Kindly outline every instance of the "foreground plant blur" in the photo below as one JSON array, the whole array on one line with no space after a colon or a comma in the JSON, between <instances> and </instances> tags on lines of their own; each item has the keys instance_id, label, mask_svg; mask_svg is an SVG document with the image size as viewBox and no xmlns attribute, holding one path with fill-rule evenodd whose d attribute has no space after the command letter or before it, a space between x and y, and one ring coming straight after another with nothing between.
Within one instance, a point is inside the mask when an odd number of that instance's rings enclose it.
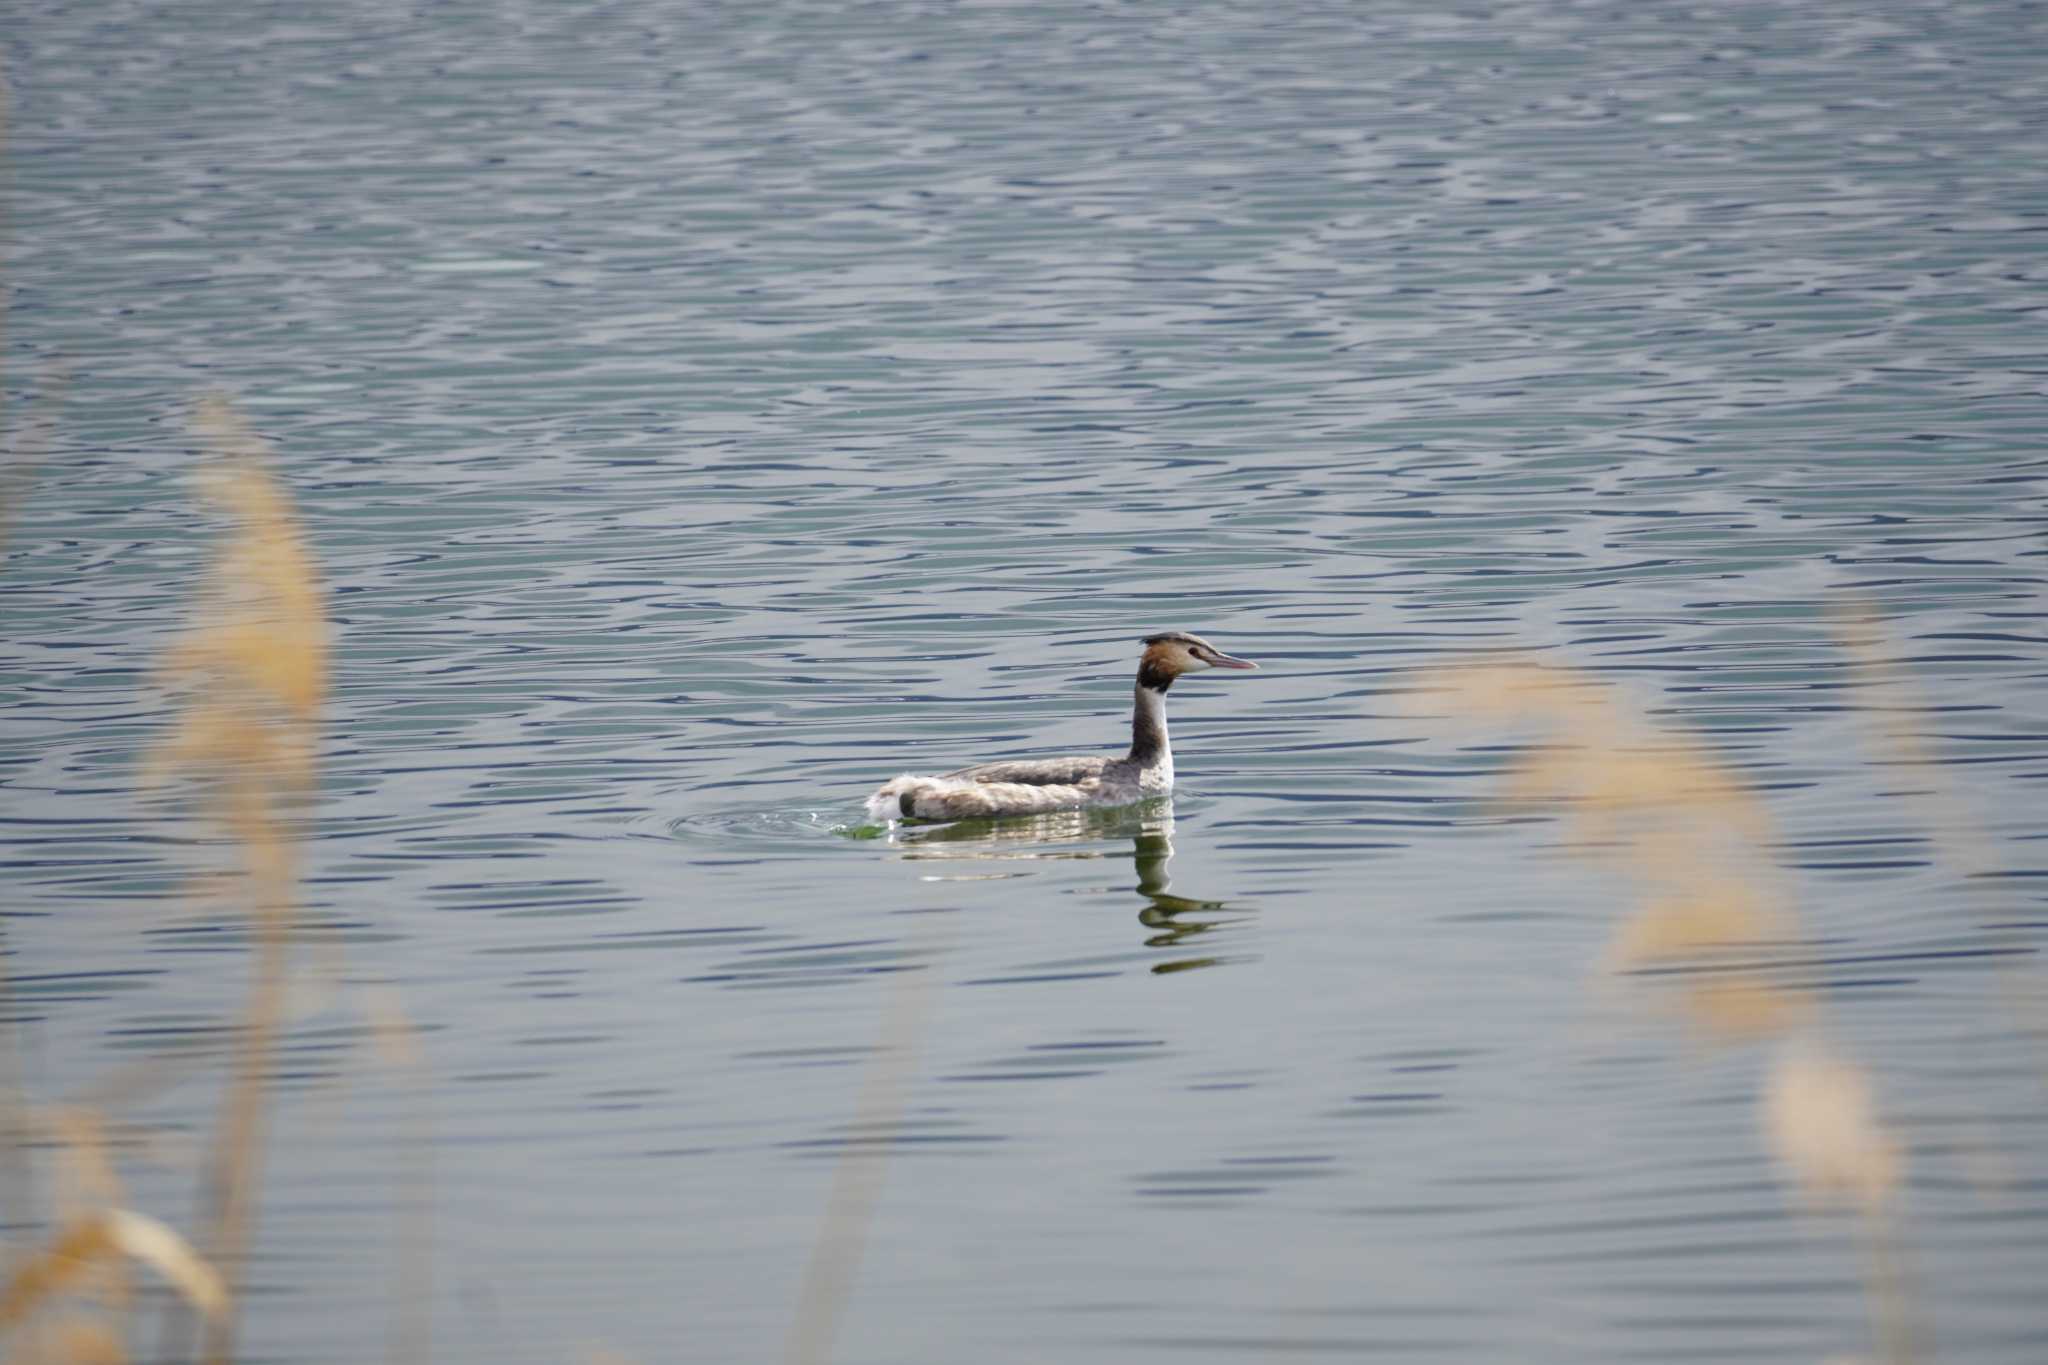
<instances>
[{"instance_id":1,"label":"foreground plant blur","mask_svg":"<svg viewBox=\"0 0 2048 1365\"><path fill-rule=\"evenodd\" d=\"M233 863L207 882L209 893L246 918L254 947L248 991L236 1022L232 1071L206 1157L197 1236L189 1241L158 1220L124 1207L123 1186L106 1153L103 1118L95 1106L36 1109L14 1095L14 1146L38 1139L50 1145L58 1194L52 1233L40 1247L14 1254L0 1298L0 1331L8 1331L9 1361L120 1361L130 1357L137 1323L130 1263L144 1262L164 1274L198 1315L200 1353L211 1363L232 1359L240 1307L238 1294L261 1187L271 1061L285 1016L297 895L300 815L312 793L319 718L327 680L327 628L322 593L289 498L271 471L269 451L223 399L203 403L196 424L214 452L199 485L228 525L204 573L190 626L160 665L159 679L174 703L171 730L144 765L146 787L197 793L204 816L224 834ZM17 1187L28 1178L17 1159Z\"/></svg>"},{"instance_id":2,"label":"foreground plant blur","mask_svg":"<svg viewBox=\"0 0 2048 1365\"><path fill-rule=\"evenodd\" d=\"M1891 1365L1916 1360L1918 1330L1891 1212L1905 1172L1901 1146L1879 1125L1868 1072L1830 1047L1814 996L1778 959L1801 941L1795 913L1771 863L1772 824L1761 802L1729 775L1697 740L1653 729L1591 678L1564 670L1505 664L1438 675L1455 715L1538 727L1552 741L1527 750L1509 770L1509 797L1530 808L1566 812L1576 851L1614 867L1637 886L1635 905L1611 941L1603 965L1613 974L1671 987L1655 998L1708 1038L1726 1042L1776 1040L1775 1052L1760 1090L1763 1139L1808 1205L1852 1207L1863 1216L1875 1334Z\"/></svg>"}]
</instances>

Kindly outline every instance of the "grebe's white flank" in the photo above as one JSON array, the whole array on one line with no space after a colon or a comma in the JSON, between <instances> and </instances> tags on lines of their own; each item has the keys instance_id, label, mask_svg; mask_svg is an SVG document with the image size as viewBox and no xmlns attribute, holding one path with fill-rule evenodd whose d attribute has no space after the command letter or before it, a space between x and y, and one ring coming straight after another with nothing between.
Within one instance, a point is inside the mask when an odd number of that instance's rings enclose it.
<instances>
[{"instance_id":1,"label":"grebe's white flank","mask_svg":"<svg viewBox=\"0 0 2048 1365\"><path fill-rule=\"evenodd\" d=\"M1256 664L1225 654L1191 633L1169 632L1146 637L1135 684L1131 749L1124 757L1087 756L987 763L939 776L903 775L883 785L867 801L868 816L875 820L917 819L950 820L982 816L1035 814L1075 807L1125 804L1171 790L1174 772L1164 706L1166 692L1180 675L1209 668L1253 670Z\"/></svg>"}]
</instances>

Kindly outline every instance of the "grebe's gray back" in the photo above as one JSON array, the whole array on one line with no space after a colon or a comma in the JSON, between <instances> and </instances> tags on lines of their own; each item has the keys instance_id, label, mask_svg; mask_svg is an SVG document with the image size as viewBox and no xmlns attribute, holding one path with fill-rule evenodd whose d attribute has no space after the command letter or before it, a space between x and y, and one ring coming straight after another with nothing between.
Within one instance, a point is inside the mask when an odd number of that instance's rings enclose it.
<instances>
[{"instance_id":1,"label":"grebe's gray back","mask_svg":"<svg viewBox=\"0 0 2048 1365\"><path fill-rule=\"evenodd\" d=\"M877 820L915 819L951 820L983 816L1035 814L1082 806L1125 804L1170 791L1175 777L1164 706L1166 693L1180 675L1206 669L1253 670L1256 664L1225 654L1197 636L1179 631L1146 636L1136 678L1130 751L1121 757L1087 756L990 762L936 776L902 775L883 785L866 802L870 818Z\"/></svg>"}]
</instances>

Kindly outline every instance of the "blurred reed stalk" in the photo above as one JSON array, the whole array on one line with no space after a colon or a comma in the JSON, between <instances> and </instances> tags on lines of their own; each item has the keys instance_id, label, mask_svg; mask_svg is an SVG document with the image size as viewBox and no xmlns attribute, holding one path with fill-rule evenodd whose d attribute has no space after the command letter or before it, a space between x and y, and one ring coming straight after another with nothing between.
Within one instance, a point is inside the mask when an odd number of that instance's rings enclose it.
<instances>
[{"instance_id":1,"label":"blurred reed stalk","mask_svg":"<svg viewBox=\"0 0 2048 1365\"><path fill-rule=\"evenodd\" d=\"M1847 1206L1861 1213L1874 1336L1889 1365L1907 1365L1921 1358L1919 1316L1892 1210L1905 1172L1902 1148L1879 1124L1868 1073L1836 1055L1821 1037L1818 1003L1778 958L1800 942L1796 916L1771 863L1772 825L1759 799L1733 779L1699 741L1653 728L1591 678L1566 670L1507 663L1439 671L1433 678L1457 715L1539 728L1552 742L1528 748L1509 766L1508 798L1523 809L1564 810L1574 852L1614 867L1638 887L1637 904L1608 945L1606 970L1675 987L1661 999L1696 1031L1715 1041L1778 1040L1759 1106L1765 1143L1809 1204Z\"/></svg>"},{"instance_id":2,"label":"blurred reed stalk","mask_svg":"<svg viewBox=\"0 0 2048 1365\"><path fill-rule=\"evenodd\" d=\"M224 1311L228 1295L219 1275L170 1227L125 1207L122 1187L109 1157L107 1132L97 1110L86 1106L31 1106L15 1046L14 1018L0 1018L0 1145L11 1220L21 1223L47 1222L52 1231L39 1246L6 1249L0 1293L0 1334L10 1364L125 1362L125 1325L134 1299L130 1267L137 1263L156 1269L198 1312L210 1318ZM4 550L13 519L54 427L45 401L23 435L7 418L4 383L0 383L0 550ZM39 1145L50 1150L56 1181L49 1210L38 1208L30 1151ZM6 170L7 108L5 88L0 86L0 174ZM6 353L6 293L0 288L0 364ZM5 970L0 970L0 1013L11 1013L12 999ZM47 398L59 387L52 381L43 388Z\"/></svg>"},{"instance_id":3,"label":"blurred reed stalk","mask_svg":"<svg viewBox=\"0 0 2048 1365\"><path fill-rule=\"evenodd\" d=\"M6 1075L11 1130L7 1135L21 1218L29 1217L32 1169L25 1156L31 1142L48 1147L57 1177L45 1243L11 1254L0 1296L0 1326L11 1362L125 1362L135 1300L128 1267L138 1262L155 1268L198 1315L204 1357L222 1365L233 1356L241 1283L260 1188L269 1078L285 1013L290 948L296 908L298 812L311 797L319 712L326 688L326 624L322 595L288 498L269 470L269 452L222 399L202 403L197 425L215 451L200 486L230 524L208 564L191 625L161 663L159 678L176 702L171 730L145 763L144 786L192 789L235 853L229 885L248 921L255 951L247 995L235 1034L235 1055L205 1179L203 1256L167 1225L127 1208L98 1103L32 1110ZM158 1083L166 1069L159 1063L104 1078L94 1092L106 1102Z\"/></svg>"},{"instance_id":4,"label":"blurred reed stalk","mask_svg":"<svg viewBox=\"0 0 2048 1365\"><path fill-rule=\"evenodd\" d=\"M195 423L215 454L200 475L200 488L230 523L206 571L193 624L162 664L161 681L178 700L176 723L145 772L149 785L192 782L236 853L235 879L255 950L233 1065L211 1149L202 1202L203 1246L231 1293L229 1308L205 1321L201 1356L211 1365L224 1365L233 1356L242 1287L262 1176L270 1072L286 1009L298 873L298 813L312 798L319 716L327 684L327 628L323 596L289 498L270 471L270 451L223 398L203 401Z\"/></svg>"},{"instance_id":5,"label":"blurred reed stalk","mask_svg":"<svg viewBox=\"0 0 2048 1365\"><path fill-rule=\"evenodd\" d=\"M823 1365L829 1358L858 1271L875 1205L884 1182L889 1151L897 1136L920 1040L926 1031L939 986L937 965L951 939L952 917L947 915L941 928L932 934L928 967L900 975L889 994L875 1055L866 1067L847 1138L837 1162L820 1229L808 1260L785 1344L786 1365Z\"/></svg>"}]
</instances>

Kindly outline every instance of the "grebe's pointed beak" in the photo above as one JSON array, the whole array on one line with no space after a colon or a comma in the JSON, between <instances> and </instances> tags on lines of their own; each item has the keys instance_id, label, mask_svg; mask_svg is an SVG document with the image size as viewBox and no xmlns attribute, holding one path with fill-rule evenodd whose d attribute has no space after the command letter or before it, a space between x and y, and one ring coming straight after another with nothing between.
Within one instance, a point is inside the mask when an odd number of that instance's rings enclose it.
<instances>
[{"instance_id":1,"label":"grebe's pointed beak","mask_svg":"<svg viewBox=\"0 0 2048 1365\"><path fill-rule=\"evenodd\" d=\"M1248 660L1231 656L1213 650L1203 658L1213 667L1236 670L1257 670L1258 665Z\"/></svg>"}]
</instances>

